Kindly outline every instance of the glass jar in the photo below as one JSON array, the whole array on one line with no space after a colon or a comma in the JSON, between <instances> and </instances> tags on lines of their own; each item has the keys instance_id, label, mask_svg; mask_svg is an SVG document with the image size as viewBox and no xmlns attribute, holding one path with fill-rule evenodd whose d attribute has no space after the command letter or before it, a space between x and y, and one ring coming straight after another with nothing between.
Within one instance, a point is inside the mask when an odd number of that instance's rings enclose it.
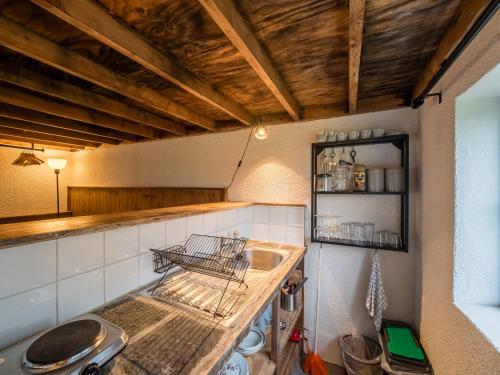
<instances>
[{"instance_id":1,"label":"glass jar","mask_svg":"<svg viewBox=\"0 0 500 375\"><path fill-rule=\"evenodd\" d=\"M366 191L367 189L367 169L365 165L360 164L356 164L354 170L354 176L353 185L354 191Z\"/></svg>"},{"instance_id":2,"label":"glass jar","mask_svg":"<svg viewBox=\"0 0 500 375\"><path fill-rule=\"evenodd\" d=\"M352 191L353 174L353 170L351 165L347 164L339 164L336 169L335 178L336 176L335 187L334 191L339 191L348 192Z\"/></svg>"}]
</instances>

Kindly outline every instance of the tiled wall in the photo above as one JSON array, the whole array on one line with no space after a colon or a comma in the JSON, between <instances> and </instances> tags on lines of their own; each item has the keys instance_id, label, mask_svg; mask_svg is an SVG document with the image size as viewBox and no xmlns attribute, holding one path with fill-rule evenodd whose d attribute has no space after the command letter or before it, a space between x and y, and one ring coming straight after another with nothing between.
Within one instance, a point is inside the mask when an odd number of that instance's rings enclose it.
<instances>
[{"instance_id":1,"label":"tiled wall","mask_svg":"<svg viewBox=\"0 0 500 375\"><path fill-rule=\"evenodd\" d=\"M277 206L261 205L255 205L246 208L246 236L249 238L264 241L280 242L299 245L304 245L304 207Z\"/></svg>"},{"instance_id":2,"label":"tiled wall","mask_svg":"<svg viewBox=\"0 0 500 375\"><path fill-rule=\"evenodd\" d=\"M152 271L152 256L149 249L184 243L192 233L232 236L235 231L247 238L304 245L304 208L258 205L239 209L220 211L124 228L0 250L0 350L24 338L97 307L156 279L158 275Z\"/></svg>"}]
</instances>

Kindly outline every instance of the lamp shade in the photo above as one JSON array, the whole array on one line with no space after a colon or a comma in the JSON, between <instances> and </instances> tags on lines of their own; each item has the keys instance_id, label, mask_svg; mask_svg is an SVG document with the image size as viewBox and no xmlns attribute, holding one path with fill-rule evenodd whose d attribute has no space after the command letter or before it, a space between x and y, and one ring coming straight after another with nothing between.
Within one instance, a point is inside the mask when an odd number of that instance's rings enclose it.
<instances>
[{"instance_id":1,"label":"lamp shade","mask_svg":"<svg viewBox=\"0 0 500 375\"><path fill-rule=\"evenodd\" d=\"M49 167L55 170L60 170L66 167L67 161L66 159L52 158L48 158L47 161Z\"/></svg>"}]
</instances>

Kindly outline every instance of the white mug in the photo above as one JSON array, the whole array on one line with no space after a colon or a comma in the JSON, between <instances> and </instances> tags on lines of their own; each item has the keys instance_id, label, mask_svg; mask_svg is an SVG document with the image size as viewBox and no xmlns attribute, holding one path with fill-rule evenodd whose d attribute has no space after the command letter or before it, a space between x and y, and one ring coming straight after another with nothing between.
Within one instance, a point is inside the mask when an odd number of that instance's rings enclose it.
<instances>
[{"instance_id":1,"label":"white mug","mask_svg":"<svg viewBox=\"0 0 500 375\"><path fill-rule=\"evenodd\" d=\"M348 136L349 140L355 140L359 139L360 133L358 130L353 130L349 132Z\"/></svg>"},{"instance_id":2,"label":"white mug","mask_svg":"<svg viewBox=\"0 0 500 375\"><path fill-rule=\"evenodd\" d=\"M337 140L340 141L345 141L347 138L347 133L345 132L338 132L337 135Z\"/></svg>"},{"instance_id":3,"label":"white mug","mask_svg":"<svg viewBox=\"0 0 500 375\"><path fill-rule=\"evenodd\" d=\"M327 134L325 130L322 130L316 134L316 141L319 142L325 142L327 139Z\"/></svg>"},{"instance_id":4,"label":"white mug","mask_svg":"<svg viewBox=\"0 0 500 375\"><path fill-rule=\"evenodd\" d=\"M371 130L367 129L363 130L361 130L361 135L360 133L361 139L367 139L371 137Z\"/></svg>"},{"instance_id":5,"label":"white mug","mask_svg":"<svg viewBox=\"0 0 500 375\"><path fill-rule=\"evenodd\" d=\"M382 137L384 133L384 129L380 128L376 129L374 129L373 132L373 137L378 138L378 137Z\"/></svg>"}]
</instances>

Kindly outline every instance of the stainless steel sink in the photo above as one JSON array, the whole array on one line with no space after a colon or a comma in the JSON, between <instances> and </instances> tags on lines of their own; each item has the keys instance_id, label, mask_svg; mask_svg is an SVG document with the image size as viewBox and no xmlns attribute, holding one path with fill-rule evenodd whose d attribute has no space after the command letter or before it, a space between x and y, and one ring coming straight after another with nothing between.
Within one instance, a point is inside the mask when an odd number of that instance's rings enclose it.
<instances>
[{"instance_id":1,"label":"stainless steel sink","mask_svg":"<svg viewBox=\"0 0 500 375\"><path fill-rule=\"evenodd\" d=\"M257 250L254 249L250 250L245 250L245 258L249 263L249 269L252 269L264 271L271 271L282 262L283 256L274 252L270 251L262 250Z\"/></svg>"}]
</instances>

